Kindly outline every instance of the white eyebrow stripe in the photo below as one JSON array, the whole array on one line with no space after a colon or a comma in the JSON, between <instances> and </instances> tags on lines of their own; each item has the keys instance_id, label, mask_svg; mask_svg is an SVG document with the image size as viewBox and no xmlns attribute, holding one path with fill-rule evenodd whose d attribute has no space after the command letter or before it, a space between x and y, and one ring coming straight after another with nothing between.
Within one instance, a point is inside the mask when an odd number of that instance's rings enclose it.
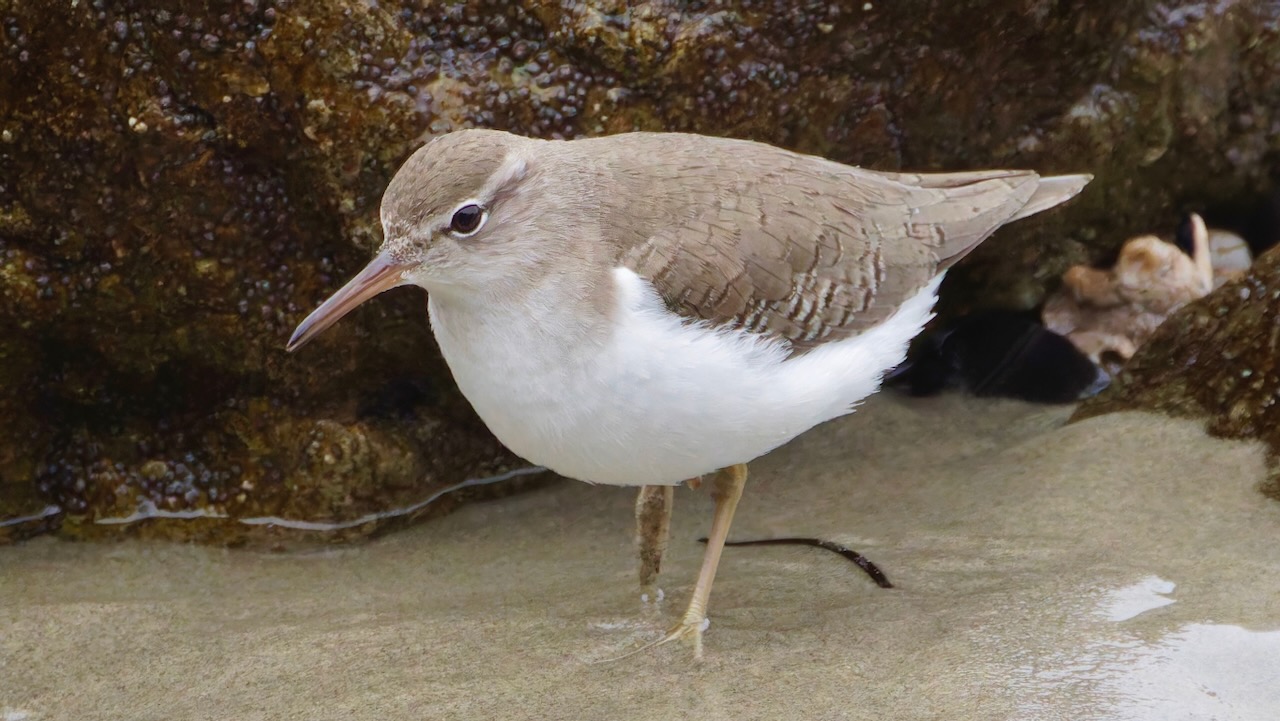
<instances>
[{"instance_id":1,"label":"white eyebrow stripe","mask_svg":"<svg viewBox=\"0 0 1280 721\"><path fill-rule=\"evenodd\" d=\"M500 165L491 175L476 195L456 205L447 213L443 214L432 222L424 226L427 232L434 232L448 227L453 214L461 207L468 204L477 204L488 210L494 197L501 188L524 177L528 171L528 164L525 156L517 150L510 150ZM397 235L408 235L414 230L414 226L402 218L390 223L384 213L385 208L380 208L379 217L385 232L389 237L394 230Z\"/></svg>"},{"instance_id":2,"label":"white eyebrow stripe","mask_svg":"<svg viewBox=\"0 0 1280 721\"><path fill-rule=\"evenodd\" d=\"M481 190L476 199L482 205L487 206L499 189L522 178L527 173L527 162L523 155L513 150L508 153L499 167L490 177Z\"/></svg>"}]
</instances>

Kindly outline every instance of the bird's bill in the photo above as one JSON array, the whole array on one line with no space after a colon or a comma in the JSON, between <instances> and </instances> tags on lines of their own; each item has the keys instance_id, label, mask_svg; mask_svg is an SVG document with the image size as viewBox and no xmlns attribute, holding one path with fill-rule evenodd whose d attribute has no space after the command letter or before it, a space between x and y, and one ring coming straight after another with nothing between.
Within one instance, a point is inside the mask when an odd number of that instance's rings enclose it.
<instances>
[{"instance_id":1,"label":"bird's bill","mask_svg":"<svg viewBox=\"0 0 1280 721\"><path fill-rule=\"evenodd\" d=\"M402 262L394 260L384 254L379 254L365 268L303 320L296 328L286 347L287 351L293 351L336 323L353 309L365 301L387 290L404 284L403 273L410 267Z\"/></svg>"}]
</instances>

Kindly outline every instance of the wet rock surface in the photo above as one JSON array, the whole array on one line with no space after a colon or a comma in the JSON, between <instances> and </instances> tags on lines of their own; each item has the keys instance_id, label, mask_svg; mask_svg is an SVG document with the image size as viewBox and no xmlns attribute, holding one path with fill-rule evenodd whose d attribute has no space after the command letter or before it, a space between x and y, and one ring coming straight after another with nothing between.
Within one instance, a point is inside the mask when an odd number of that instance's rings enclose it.
<instances>
[{"instance_id":1,"label":"wet rock surface","mask_svg":"<svg viewBox=\"0 0 1280 721\"><path fill-rule=\"evenodd\" d=\"M1262 255L1244 278L1229 282L1208 296L1182 309L1167 320L1126 366L1106 392L1082 405L1073 417L1073 421L1115 411L1135 409L1156 410L1178 416L1208 418L1208 432L1223 437L1265 440L1270 449L1270 475L1263 491L1280 500L1280 249Z\"/></svg>"},{"instance_id":2,"label":"wet rock surface","mask_svg":"<svg viewBox=\"0 0 1280 721\"><path fill-rule=\"evenodd\" d=\"M295 357L283 353L284 340L300 317L358 268L378 242L377 207L381 191L400 162L429 135L476 124L553 138L659 128L748 137L875 168L920 170L1012 166L1096 173L1094 184L1067 208L1004 230L948 280L948 306L1032 306L1068 265L1100 256L1174 207L1228 205L1271 188L1265 169L1280 147L1280 3L1050 3L1037 0L991 0L951 3L450 3L248 0L236 3L153 2L6 3L0 11L0 418L0 519L39 517L0 528L0 539L57 528L78 536L115 528L222 542L253 541L238 519L277 516L327 522L347 522L459 481L521 466L492 440L457 395L428 335L420 292L400 290L363 309ZM178 514L202 511L226 518L105 526L94 521L128 516L140 506Z\"/></svg>"}]
</instances>

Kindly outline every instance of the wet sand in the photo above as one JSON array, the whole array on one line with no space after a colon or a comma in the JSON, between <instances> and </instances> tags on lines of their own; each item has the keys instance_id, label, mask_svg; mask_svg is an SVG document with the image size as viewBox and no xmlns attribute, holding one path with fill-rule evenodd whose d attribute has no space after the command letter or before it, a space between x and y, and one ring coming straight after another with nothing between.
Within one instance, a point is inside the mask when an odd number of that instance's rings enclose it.
<instances>
[{"instance_id":1,"label":"wet sand","mask_svg":"<svg viewBox=\"0 0 1280 721\"><path fill-rule=\"evenodd\" d=\"M792 546L726 549L712 601L705 662L694 664L688 647L674 644L611 663L596 663L655 637L679 615L696 573L712 507L705 491L677 490L672 542L663 573L666 600L656 612L638 601L631 534L634 490L565 483L517 497L467 507L444 519L367 544L307 553L273 554L157 544L73 544L46 539L0 550L0 719L908 719L1213 719L1250 721L1274 718L1280 699L1280 508L1255 490L1264 473L1261 447L1207 438L1196 423L1142 414L1118 414L1063 427L1070 410L948 396L925 401L881 395L853 416L823 426L754 464L733 537L820 536L846 544L877 562L897 587L880 590L853 564L827 551Z\"/></svg>"}]
</instances>

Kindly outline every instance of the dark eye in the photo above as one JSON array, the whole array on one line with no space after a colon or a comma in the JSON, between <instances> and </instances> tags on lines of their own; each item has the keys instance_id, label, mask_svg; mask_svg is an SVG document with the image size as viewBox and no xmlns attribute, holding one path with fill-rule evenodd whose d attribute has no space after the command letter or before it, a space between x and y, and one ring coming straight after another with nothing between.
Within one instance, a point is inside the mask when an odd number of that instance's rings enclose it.
<instances>
[{"instance_id":1,"label":"dark eye","mask_svg":"<svg viewBox=\"0 0 1280 721\"><path fill-rule=\"evenodd\" d=\"M484 217L484 211L479 205L470 204L457 209L452 216L450 227L452 231L461 235L467 235L477 231Z\"/></svg>"}]
</instances>

